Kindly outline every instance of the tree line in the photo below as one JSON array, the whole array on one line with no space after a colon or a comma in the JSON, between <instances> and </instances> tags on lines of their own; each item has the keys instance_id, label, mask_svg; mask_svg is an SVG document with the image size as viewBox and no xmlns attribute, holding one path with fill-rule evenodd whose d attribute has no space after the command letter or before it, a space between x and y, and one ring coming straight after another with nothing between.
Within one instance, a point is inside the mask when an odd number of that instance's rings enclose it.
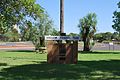
<instances>
[{"instance_id":1,"label":"tree line","mask_svg":"<svg viewBox=\"0 0 120 80\"><path fill-rule=\"evenodd\" d=\"M119 33L117 32L112 33L110 32L106 32L104 33L96 33L93 38L95 40L98 42L109 41L107 42L112 41L120 41Z\"/></svg>"},{"instance_id":2,"label":"tree line","mask_svg":"<svg viewBox=\"0 0 120 80\"><path fill-rule=\"evenodd\" d=\"M54 29L54 24L52 20L48 15L46 10L41 6L38 4L36 4L36 0L1 0L0 3L0 37L3 36L5 37L4 41L32 41L35 45L36 46L41 46L45 44L43 43L41 43L41 41L45 35L59 35L59 31L55 28ZM120 2L116 5L118 5L118 10L113 13L114 14L113 19L113 23L112 28L117 32L112 33L108 32L104 33L99 33L95 34L97 30L96 31L97 19L97 15L94 13L90 13L88 14L84 17L79 20L78 29L79 27L80 33L81 34L70 33L69 36L80 36L81 38L84 43L84 51L90 51L90 40L92 39L102 41L106 40L110 40L114 39L116 40L120 40L120 10L119 12L120 6ZM19 28L19 29L16 28L20 27Z\"/></svg>"}]
</instances>

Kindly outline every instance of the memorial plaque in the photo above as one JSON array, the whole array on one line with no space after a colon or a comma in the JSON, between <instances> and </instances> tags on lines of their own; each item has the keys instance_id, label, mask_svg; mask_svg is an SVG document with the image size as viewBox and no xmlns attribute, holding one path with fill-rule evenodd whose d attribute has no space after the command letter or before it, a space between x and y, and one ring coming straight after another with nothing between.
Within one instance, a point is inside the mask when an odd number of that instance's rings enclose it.
<instances>
[{"instance_id":1,"label":"memorial plaque","mask_svg":"<svg viewBox=\"0 0 120 80\"><path fill-rule=\"evenodd\" d=\"M72 37L73 36L45 36L45 40L80 40L80 37L76 36Z\"/></svg>"}]
</instances>

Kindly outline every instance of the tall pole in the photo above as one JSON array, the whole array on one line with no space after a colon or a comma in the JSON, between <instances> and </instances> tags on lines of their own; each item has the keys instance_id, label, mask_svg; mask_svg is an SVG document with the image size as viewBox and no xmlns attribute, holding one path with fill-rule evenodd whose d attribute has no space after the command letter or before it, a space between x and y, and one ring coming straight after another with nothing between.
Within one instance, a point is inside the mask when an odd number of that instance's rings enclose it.
<instances>
[{"instance_id":1,"label":"tall pole","mask_svg":"<svg viewBox=\"0 0 120 80\"><path fill-rule=\"evenodd\" d=\"M60 34L63 33L64 33L64 0L60 0Z\"/></svg>"}]
</instances>

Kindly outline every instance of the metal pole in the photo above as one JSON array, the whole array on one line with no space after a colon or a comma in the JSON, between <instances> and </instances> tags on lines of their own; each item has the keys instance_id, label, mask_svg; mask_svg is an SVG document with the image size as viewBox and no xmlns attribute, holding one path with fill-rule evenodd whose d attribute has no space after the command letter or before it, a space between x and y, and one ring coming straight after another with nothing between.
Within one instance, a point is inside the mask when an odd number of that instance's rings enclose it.
<instances>
[{"instance_id":1,"label":"metal pole","mask_svg":"<svg viewBox=\"0 0 120 80\"><path fill-rule=\"evenodd\" d=\"M109 52L110 50L110 43L109 45Z\"/></svg>"},{"instance_id":2,"label":"metal pole","mask_svg":"<svg viewBox=\"0 0 120 80\"><path fill-rule=\"evenodd\" d=\"M64 33L64 0L60 0L60 34L63 33Z\"/></svg>"},{"instance_id":3,"label":"metal pole","mask_svg":"<svg viewBox=\"0 0 120 80\"><path fill-rule=\"evenodd\" d=\"M113 45L113 52L114 50L114 43Z\"/></svg>"}]
</instances>

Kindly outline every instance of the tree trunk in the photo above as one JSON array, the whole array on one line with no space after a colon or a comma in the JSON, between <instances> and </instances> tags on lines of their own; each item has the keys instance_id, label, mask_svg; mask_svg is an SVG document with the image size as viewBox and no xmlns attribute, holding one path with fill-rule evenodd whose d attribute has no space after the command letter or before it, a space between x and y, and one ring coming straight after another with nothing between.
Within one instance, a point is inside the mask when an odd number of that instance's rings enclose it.
<instances>
[{"instance_id":1,"label":"tree trunk","mask_svg":"<svg viewBox=\"0 0 120 80\"><path fill-rule=\"evenodd\" d=\"M119 36L120 38L120 32L118 32Z\"/></svg>"},{"instance_id":2,"label":"tree trunk","mask_svg":"<svg viewBox=\"0 0 120 80\"><path fill-rule=\"evenodd\" d=\"M88 34L89 36L89 28L86 28L86 34L85 32L83 40L84 44L84 51L90 51L90 40Z\"/></svg>"},{"instance_id":3,"label":"tree trunk","mask_svg":"<svg viewBox=\"0 0 120 80\"><path fill-rule=\"evenodd\" d=\"M60 0L60 34L63 33L64 33L64 0Z\"/></svg>"},{"instance_id":4,"label":"tree trunk","mask_svg":"<svg viewBox=\"0 0 120 80\"><path fill-rule=\"evenodd\" d=\"M82 51L90 51L90 46L89 45L90 41L87 37L83 42L84 42L84 50Z\"/></svg>"}]
</instances>

